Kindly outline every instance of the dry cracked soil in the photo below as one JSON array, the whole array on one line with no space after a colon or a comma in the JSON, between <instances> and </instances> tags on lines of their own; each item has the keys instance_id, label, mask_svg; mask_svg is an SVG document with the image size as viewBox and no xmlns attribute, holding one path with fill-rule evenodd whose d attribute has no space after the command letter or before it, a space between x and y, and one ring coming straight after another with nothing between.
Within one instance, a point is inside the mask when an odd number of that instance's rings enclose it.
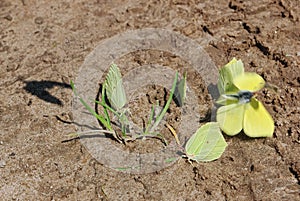
<instances>
[{"instance_id":1,"label":"dry cracked soil","mask_svg":"<svg viewBox=\"0 0 300 201\"><path fill-rule=\"evenodd\" d=\"M300 66L300 4L298 0L261 0L257 1L239 0L189 0L169 0L165 1L149 0L111 0L68 0L64 1L42 0L0 0L0 7L0 182L0 200L201 200L300 200ZM146 174L130 174L108 168L94 159L78 139L61 143L66 139L68 134L76 132L76 126L73 122L72 109L73 94L69 84L71 80L75 80L86 57L101 41L130 30L135 30L145 28L162 28L179 33L200 43L215 64L219 68L235 57L243 60L246 70L256 72L276 89L265 88L257 95L275 120L275 130L273 138L250 139L242 133L234 137L225 137L229 145L220 159L209 163L189 163L182 158L165 169ZM185 62L171 54L152 51L136 52L119 59L118 63L121 69L126 70L126 66L155 62L178 69ZM163 98L163 89L150 87L147 92L150 98ZM208 101L207 97L199 96L199 101ZM176 126L176 118L172 118L173 126ZM201 43L203 38L210 39L205 43ZM188 83L193 84L193 79L189 78ZM208 92L203 88L203 94ZM205 116L205 110L201 117Z\"/></svg>"}]
</instances>

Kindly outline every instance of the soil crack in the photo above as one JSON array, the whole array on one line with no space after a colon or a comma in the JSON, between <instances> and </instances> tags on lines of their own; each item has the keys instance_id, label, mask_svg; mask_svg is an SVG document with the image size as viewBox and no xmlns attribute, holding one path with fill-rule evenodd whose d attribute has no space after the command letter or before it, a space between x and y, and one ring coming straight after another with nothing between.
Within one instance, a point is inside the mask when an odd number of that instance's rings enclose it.
<instances>
[{"instance_id":1,"label":"soil crack","mask_svg":"<svg viewBox=\"0 0 300 201\"><path fill-rule=\"evenodd\" d=\"M269 56L270 55L270 51L268 47L264 45L263 44L263 43L256 39L258 38L254 37L255 41L255 45L264 55Z\"/></svg>"},{"instance_id":2,"label":"soil crack","mask_svg":"<svg viewBox=\"0 0 300 201\"><path fill-rule=\"evenodd\" d=\"M269 57L270 56L272 60L277 61L282 65L285 67L288 67L288 61L285 60L283 53L273 52L271 52L270 48L265 45L261 42L255 37L254 36L255 44L255 45L264 55ZM245 26L246 26L245 24L244 28L250 33Z\"/></svg>"},{"instance_id":3,"label":"soil crack","mask_svg":"<svg viewBox=\"0 0 300 201\"><path fill-rule=\"evenodd\" d=\"M293 176L297 179L297 184L300 185L300 170L298 169L296 164L292 163L291 162L289 169L289 170ZM299 164L298 166L300 166Z\"/></svg>"}]
</instances>

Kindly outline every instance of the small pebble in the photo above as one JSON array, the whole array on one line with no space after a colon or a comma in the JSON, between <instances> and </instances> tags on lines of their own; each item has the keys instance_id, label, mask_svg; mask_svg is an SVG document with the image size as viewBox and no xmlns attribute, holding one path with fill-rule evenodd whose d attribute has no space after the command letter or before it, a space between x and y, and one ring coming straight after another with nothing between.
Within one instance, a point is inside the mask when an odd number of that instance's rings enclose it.
<instances>
[{"instance_id":1,"label":"small pebble","mask_svg":"<svg viewBox=\"0 0 300 201\"><path fill-rule=\"evenodd\" d=\"M42 24L44 20L42 17L36 17L34 21L36 24Z\"/></svg>"},{"instance_id":2,"label":"small pebble","mask_svg":"<svg viewBox=\"0 0 300 201\"><path fill-rule=\"evenodd\" d=\"M13 19L11 15L7 15L3 18L9 21L13 21L11 20Z\"/></svg>"},{"instance_id":3,"label":"small pebble","mask_svg":"<svg viewBox=\"0 0 300 201\"><path fill-rule=\"evenodd\" d=\"M6 162L4 161L0 161L0 168L4 168L6 166Z\"/></svg>"}]
</instances>

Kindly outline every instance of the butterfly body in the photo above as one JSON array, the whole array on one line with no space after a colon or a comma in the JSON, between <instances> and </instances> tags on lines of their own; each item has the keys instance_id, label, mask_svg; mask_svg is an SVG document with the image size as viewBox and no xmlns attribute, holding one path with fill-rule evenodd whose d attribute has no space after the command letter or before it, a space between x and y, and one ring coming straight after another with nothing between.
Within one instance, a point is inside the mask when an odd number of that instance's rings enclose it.
<instances>
[{"instance_id":1,"label":"butterfly body","mask_svg":"<svg viewBox=\"0 0 300 201\"><path fill-rule=\"evenodd\" d=\"M227 94L222 96L226 99L227 98L233 100L238 100L238 102L242 104L245 103L249 103L251 99L253 96L253 92L245 90L242 90L240 91L236 94Z\"/></svg>"}]
</instances>

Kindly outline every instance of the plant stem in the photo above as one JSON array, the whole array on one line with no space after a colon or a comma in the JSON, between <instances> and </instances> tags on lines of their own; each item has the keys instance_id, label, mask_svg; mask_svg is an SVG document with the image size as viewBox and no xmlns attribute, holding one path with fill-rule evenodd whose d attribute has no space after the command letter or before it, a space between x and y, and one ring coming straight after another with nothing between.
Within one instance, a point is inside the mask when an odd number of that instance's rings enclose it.
<instances>
[{"instance_id":1,"label":"plant stem","mask_svg":"<svg viewBox=\"0 0 300 201\"><path fill-rule=\"evenodd\" d=\"M148 121L146 125L145 131L142 133L147 134L150 126L153 119L155 108L155 107L153 104L152 107L150 115Z\"/></svg>"},{"instance_id":2,"label":"plant stem","mask_svg":"<svg viewBox=\"0 0 300 201\"><path fill-rule=\"evenodd\" d=\"M106 128L110 131L114 131L113 130L111 126L110 122L107 121L106 118L96 113L83 99L79 96L78 95L75 88L74 83L73 84L72 80L70 84L75 95L75 96L79 97L80 102L84 105L84 107L98 119L104 126Z\"/></svg>"},{"instance_id":3,"label":"plant stem","mask_svg":"<svg viewBox=\"0 0 300 201\"><path fill-rule=\"evenodd\" d=\"M158 117L154 123L150 131L151 134L159 124L160 122L163 118L169 107L172 100L178 78L178 73L177 71L175 77L170 94L170 96L166 104Z\"/></svg>"},{"instance_id":4,"label":"plant stem","mask_svg":"<svg viewBox=\"0 0 300 201\"><path fill-rule=\"evenodd\" d=\"M105 94L105 84L102 84L101 98L101 102L104 104L106 104L105 97L106 99ZM104 111L106 118L107 122L111 125L110 118L107 110L104 106Z\"/></svg>"},{"instance_id":5,"label":"plant stem","mask_svg":"<svg viewBox=\"0 0 300 201\"><path fill-rule=\"evenodd\" d=\"M123 137L124 136L126 136L126 122L128 122L127 116L125 114L126 111L125 111L122 113L120 113L116 111L105 103L100 102L98 101L94 101L98 104L99 104L110 111L115 115L116 115L118 119L121 124L121 129Z\"/></svg>"}]
</instances>

